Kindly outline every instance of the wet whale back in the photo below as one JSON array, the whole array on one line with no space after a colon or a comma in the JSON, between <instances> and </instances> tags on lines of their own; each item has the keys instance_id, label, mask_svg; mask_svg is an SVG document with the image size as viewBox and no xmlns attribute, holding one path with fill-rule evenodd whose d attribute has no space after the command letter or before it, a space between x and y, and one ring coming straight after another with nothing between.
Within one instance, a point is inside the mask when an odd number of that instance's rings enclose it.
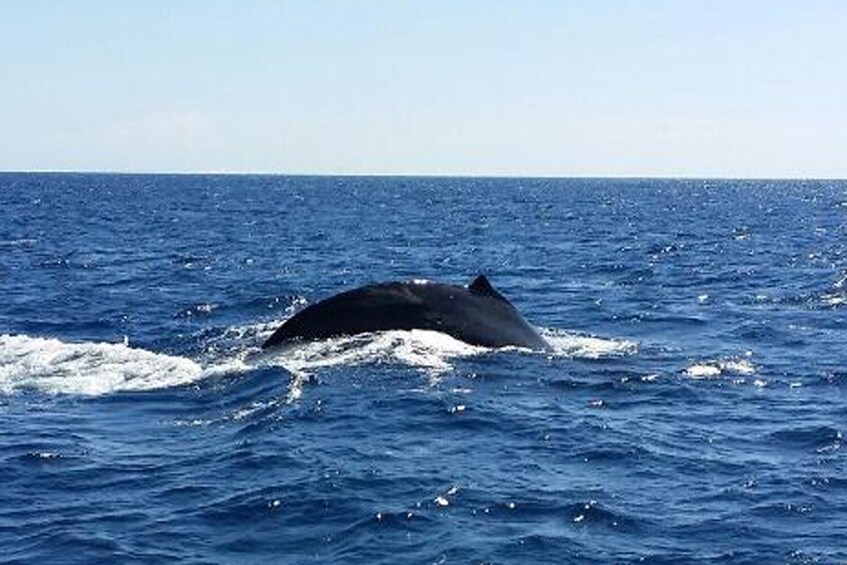
<instances>
[{"instance_id":1,"label":"wet whale back","mask_svg":"<svg viewBox=\"0 0 847 565\"><path fill-rule=\"evenodd\" d=\"M263 348L294 340L311 340L376 331L421 329L439 331L471 344L493 347L514 346L543 350L549 349L548 345L509 302L493 288L484 276L479 276L467 287L435 283L395 282L371 285L344 292L309 306L288 320L263 344Z\"/></svg>"},{"instance_id":2,"label":"wet whale back","mask_svg":"<svg viewBox=\"0 0 847 565\"><path fill-rule=\"evenodd\" d=\"M416 320L421 319L425 309L422 301L418 299L400 283L389 283L363 287L341 293L306 307L284 323L263 345L263 349L288 340L301 339L307 340L324 339L340 335L351 335L387 329L416 329Z\"/></svg>"}]
</instances>

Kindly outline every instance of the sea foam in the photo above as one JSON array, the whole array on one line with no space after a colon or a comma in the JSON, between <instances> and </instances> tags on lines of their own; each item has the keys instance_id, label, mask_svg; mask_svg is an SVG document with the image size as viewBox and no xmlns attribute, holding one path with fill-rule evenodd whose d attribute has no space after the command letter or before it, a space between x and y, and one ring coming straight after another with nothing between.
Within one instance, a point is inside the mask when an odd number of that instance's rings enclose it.
<instances>
[{"instance_id":1,"label":"sea foam","mask_svg":"<svg viewBox=\"0 0 847 565\"><path fill-rule=\"evenodd\" d=\"M289 401L300 397L303 387L315 372L331 367L388 364L404 365L420 370L434 382L454 368L454 360L499 351L491 348L471 345L439 332L424 330L395 330L297 343L264 351L259 346L281 322L263 322L228 328L215 337L206 339L202 352L196 359L154 352L120 343L72 343L57 339L17 335L0 335L0 392L9 393L32 389L52 394L102 395L116 392L153 390L194 383L208 377L238 374L257 369L280 368L290 374ZM541 333L553 349L552 356L594 359L635 353L638 345L632 341L599 338L552 329L542 329Z\"/></svg>"},{"instance_id":2,"label":"sea foam","mask_svg":"<svg viewBox=\"0 0 847 565\"><path fill-rule=\"evenodd\" d=\"M7 393L29 389L35 389L50 393L64 393L88 395L98 395L118 391L137 391L171 387L192 382L202 377L203 369L195 362L186 358L168 355L130 347L125 344L103 343L69 343L54 339L16 335L1 335L0 340L0 391Z\"/></svg>"}]
</instances>

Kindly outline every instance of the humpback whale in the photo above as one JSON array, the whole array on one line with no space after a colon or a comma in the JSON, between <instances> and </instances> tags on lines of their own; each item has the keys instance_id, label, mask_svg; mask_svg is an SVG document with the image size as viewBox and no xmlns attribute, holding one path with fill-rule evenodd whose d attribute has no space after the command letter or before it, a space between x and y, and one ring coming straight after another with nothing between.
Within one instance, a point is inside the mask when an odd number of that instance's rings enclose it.
<instances>
[{"instance_id":1,"label":"humpback whale","mask_svg":"<svg viewBox=\"0 0 847 565\"><path fill-rule=\"evenodd\" d=\"M318 340L338 336L389 330L407 330L418 329L438 331L470 344L491 347L515 346L541 351L551 351L550 346L507 299L496 291L484 275L479 275L467 286L427 282L392 282L368 285L337 294L308 306L283 323L262 345L262 349L299 340Z\"/></svg>"}]
</instances>

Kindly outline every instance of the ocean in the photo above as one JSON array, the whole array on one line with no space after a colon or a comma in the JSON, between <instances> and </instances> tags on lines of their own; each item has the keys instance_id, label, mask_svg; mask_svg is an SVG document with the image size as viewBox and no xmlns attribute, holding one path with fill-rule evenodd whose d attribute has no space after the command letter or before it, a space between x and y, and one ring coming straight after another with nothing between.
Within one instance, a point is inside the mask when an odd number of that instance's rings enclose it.
<instances>
[{"instance_id":1,"label":"ocean","mask_svg":"<svg viewBox=\"0 0 847 565\"><path fill-rule=\"evenodd\" d=\"M11 563L687 563L847 563L847 181L826 181L340 177L201 175L4 174L0 180L0 561ZM419 279L464 284L483 273L552 344L553 353L475 347L439 333L413 330L336 338L263 353L258 346L293 312L332 294L371 282Z\"/></svg>"}]
</instances>

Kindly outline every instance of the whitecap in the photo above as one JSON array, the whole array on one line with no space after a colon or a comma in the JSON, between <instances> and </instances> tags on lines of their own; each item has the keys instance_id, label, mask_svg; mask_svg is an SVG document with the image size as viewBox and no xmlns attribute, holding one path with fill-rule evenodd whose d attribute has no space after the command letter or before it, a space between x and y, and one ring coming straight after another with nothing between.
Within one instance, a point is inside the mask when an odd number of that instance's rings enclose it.
<instances>
[{"instance_id":1,"label":"whitecap","mask_svg":"<svg viewBox=\"0 0 847 565\"><path fill-rule=\"evenodd\" d=\"M847 303L847 295L841 294L826 294L821 297L821 299L826 306L840 306Z\"/></svg>"},{"instance_id":2,"label":"whitecap","mask_svg":"<svg viewBox=\"0 0 847 565\"><path fill-rule=\"evenodd\" d=\"M726 374L741 375L750 375L756 373L756 367L749 359L741 358L731 358L727 359L721 359L696 363L689 366L682 372L686 376L695 379L700 379L716 377Z\"/></svg>"},{"instance_id":3,"label":"whitecap","mask_svg":"<svg viewBox=\"0 0 847 565\"><path fill-rule=\"evenodd\" d=\"M719 366L711 364L695 364L685 369L684 374L689 377L697 379L702 378L707 378L717 376L721 374L721 370Z\"/></svg>"},{"instance_id":4,"label":"whitecap","mask_svg":"<svg viewBox=\"0 0 847 565\"><path fill-rule=\"evenodd\" d=\"M720 365L723 371L727 371L739 374L749 375L756 373L756 368L754 364L747 359L730 359L728 360L722 361Z\"/></svg>"}]
</instances>

